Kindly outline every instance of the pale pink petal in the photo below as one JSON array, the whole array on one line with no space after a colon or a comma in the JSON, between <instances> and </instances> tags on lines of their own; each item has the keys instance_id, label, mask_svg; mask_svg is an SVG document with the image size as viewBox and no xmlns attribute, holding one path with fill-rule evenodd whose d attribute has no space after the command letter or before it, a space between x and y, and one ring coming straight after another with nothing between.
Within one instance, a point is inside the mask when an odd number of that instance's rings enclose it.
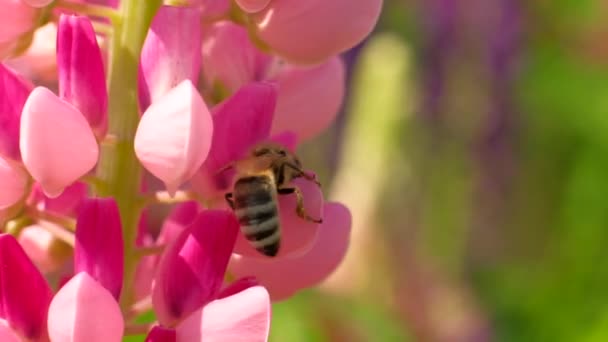
<instances>
[{"instance_id":1,"label":"pale pink petal","mask_svg":"<svg viewBox=\"0 0 608 342\"><path fill-rule=\"evenodd\" d=\"M233 248L238 230L238 223L233 214L226 211L212 211L208 210L200 213L194 221L163 254L153 290L152 299L156 314L159 321L163 326L172 327L179 320L215 298L223 282L224 273Z\"/></svg>"},{"instance_id":2,"label":"pale pink petal","mask_svg":"<svg viewBox=\"0 0 608 342\"><path fill-rule=\"evenodd\" d=\"M106 135L108 118L107 107L108 97L101 51L98 45L93 27L88 17L61 14L59 22L57 37L57 53L59 96L73 105L85 116L98 139L103 139Z\"/></svg>"},{"instance_id":3,"label":"pale pink petal","mask_svg":"<svg viewBox=\"0 0 608 342\"><path fill-rule=\"evenodd\" d=\"M268 292L262 286L254 286L228 297L214 301L192 314L177 327L177 342L201 341L210 342L264 342L268 339L270 324L271 307Z\"/></svg>"},{"instance_id":4,"label":"pale pink petal","mask_svg":"<svg viewBox=\"0 0 608 342\"><path fill-rule=\"evenodd\" d=\"M307 140L317 135L327 128L333 121L338 113L343 100L345 88L345 66L339 57L334 57L320 65L312 67L301 67L290 65L281 69L274 80L278 83L278 92L277 105L272 128L272 133L278 133L289 130L294 131L300 140Z\"/></svg>"},{"instance_id":5,"label":"pale pink petal","mask_svg":"<svg viewBox=\"0 0 608 342\"><path fill-rule=\"evenodd\" d=\"M324 222L321 226L318 237L313 247L307 253L295 258L285 258L268 261L242 256L233 256L229 268L234 276L255 276L262 286L266 287L270 293L273 301L285 299L301 289L313 286L319 283L333 272L341 262L348 248L351 225L351 215L348 209L339 203L326 203L324 211Z\"/></svg>"},{"instance_id":6,"label":"pale pink petal","mask_svg":"<svg viewBox=\"0 0 608 342\"><path fill-rule=\"evenodd\" d=\"M220 189L226 189L230 183L230 179L224 174L218 176L217 171L228 164L245 156L256 143L268 137L275 107L277 94L274 85L267 83L251 83L241 88L232 96L214 108L213 112L214 130L212 147L208 157L197 176L192 182L197 189L203 189L209 196L209 191Z\"/></svg>"},{"instance_id":7,"label":"pale pink petal","mask_svg":"<svg viewBox=\"0 0 608 342\"><path fill-rule=\"evenodd\" d=\"M189 80L185 80L150 106L142 117L135 136L135 151L138 158L146 169L164 182L169 193L172 194L199 169L210 150L213 128L213 123L210 113L197 90Z\"/></svg>"},{"instance_id":8,"label":"pale pink petal","mask_svg":"<svg viewBox=\"0 0 608 342\"><path fill-rule=\"evenodd\" d=\"M114 198L96 198L84 200L81 204L78 216L75 238L76 242L74 250L74 273L85 272L107 289L118 300L122 288L123 274L123 232L118 207Z\"/></svg>"},{"instance_id":9,"label":"pale pink petal","mask_svg":"<svg viewBox=\"0 0 608 342\"><path fill-rule=\"evenodd\" d=\"M140 58L139 83L139 91L140 107L144 110L150 105L183 81L187 79L196 84L199 75L201 59L201 44L202 40L201 31L200 11L194 7L162 6L156 14L151 25L142 50Z\"/></svg>"},{"instance_id":10,"label":"pale pink petal","mask_svg":"<svg viewBox=\"0 0 608 342\"><path fill-rule=\"evenodd\" d=\"M47 337L47 309L51 300L52 292L46 281L27 256L22 248L13 236L6 234L0 234L0 316L8 321L12 328L19 332L23 336L32 340L41 340Z\"/></svg>"},{"instance_id":11,"label":"pale pink petal","mask_svg":"<svg viewBox=\"0 0 608 342\"><path fill-rule=\"evenodd\" d=\"M32 186L32 191L28 199L28 204L35 206L40 210L48 211L58 214L70 216L76 216L78 208L82 200L86 197L88 190L87 184L82 182L76 182L66 188L60 196L54 198L50 198L45 195L40 184L36 183Z\"/></svg>"},{"instance_id":12,"label":"pale pink petal","mask_svg":"<svg viewBox=\"0 0 608 342\"><path fill-rule=\"evenodd\" d=\"M236 2L243 11L250 13L255 13L260 11L264 9L271 1L272 0L236 0Z\"/></svg>"},{"instance_id":13,"label":"pale pink petal","mask_svg":"<svg viewBox=\"0 0 608 342\"><path fill-rule=\"evenodd\" d=\"M38 11L21 0L2 0L2 9L0 12L0 43L8 42L18 38L21 35L32 29L35 23Z\"/></svg>"},{"instance_id":14,"label":"pale pink petal","mask_svg":"<svg viewBox=\"0 0 608 342\"><path fill-rule=\"evenodd\" d=\"M93 169L98 159L99 149L93 133L87 121L77 109L65 101L60 99L47 89L42 87L34 88L24 106L21 119L20 135L20 150L24 164L34 179L40 183L46 195L50 197L58 197L65 188Z\"/></svg>"},{"instance_id":15,"label":"pale pink petal","mask_svg":"<svg viewBox=\"0 0 608 342\"><path fill-rule=\"evenodd\" d=\"M23 74L30 79L36 79L48 82L56 81L57 77L56 39L57 33L57 27L54 22L50 22L45 25L36 29L32 42L28 49L22 54L14 58L4 61L7 65Z\"/></svg>"},{"instance_id":16,"label":"pale pink petal","mask_svg":"<svg viewBox=\"0 0 608 342\"><path fill-rule=\"evenodd\" d=\"M262 78L266 66L272 58L259 52L253 45L245 28L229 21L223 21L213 25L206 33L202 48L202 56L203 60L202 71L207 87L213 87L212 92L216 95L230 95L244 85ZM226 92L228 94L215 94L218 90Z\"/></svg>"},{"instance_id":17,"label":"pale pink petal","mask_svg":"<svg viewBox=\"0 0 608 342\"><path fill-rule=\"evenodd\" d=\"M22 342L22 341L10 327L7 321L3 319L0 319L0 341L7 342Z\"/></svg>"},{"instance_id":18,"label":"pale pink petal","mask_svg":"<svg viewBox=\"0 0 608 342\"><path fill-rule=\"evenodd\" d=\"M260 38L270 45L278 54L293 62L310 64L320 62L349 49L364 39L371 32L377 21L382 7L382 0L310 0L306 1L298 0L273 0L263 11L254 15L254 20L256 24Z\"/></svg>"},{"instance_id":19,"label":"pale pink petal","mask_svg":"<svg viewBox=\"0 0 608 342\"><path fill-rule=\"evenodd\" d=\"M52 342L70 342L74 341L101 342L122 342L124 327L124 320L119 306L110 292L86 273L82 272L77 274L62 287L52 300L49 308L48 319L49 334Z\"/></svg>"},{"instance_id":20,"label":"pale pink petal","mask_svg":"<svg viewBox=\"0 0 608 342\"><path fill-rule=\"evenodd\" d=\"M279 201L281 236L281 242L279 252L275 258L285 257L283 256L291 257L303 254L311 248L316 240L319 228L319 224L307 221L296 215L296 198L294 194L279 196ZM304 200L304 206L308 214L314 218L324 218L323 211L323 199L321 190L315 183L299 178L293 181L293 184L301 189ZM243 234L239 234L235 248L235 253L255 258L268 259L268 257L255 250L248 241L244 238Z\"/></svg>"},{"instance_id":21,"label":"pale pink petal","mask_svg":"<svg viewBox=\"0 0 608 342\"><path fill-rule=\"evenodd\" d=\"M30 86L24 79L7 67L0 63L0 95L0 125L0 154L10 159L17 160L21 159L19 148L19 130L22 110L30 91Z\"/></svg>"},{"instance_id":22,"label":"pale pink petal","mask_svg":"<svg viewBox=\"0 0 608 342\"><path fill-rule=\"evenodd\" d=\"M15 204L20 200L24 198L26 194L26 190L28 182L28 176L26 171L20 166L13 162L8 161L0 156L0 210L5 209Z\"/></svg>"},{"instance_id":23,"label":"pale pink petal","mask_svg":"<svg viewBox=\"0 0 608 342\"><path fill-rule=\"evenodd\" d=\"M54 235L44 228L38 225L32 225L23 229L19 235L18 240L24 250L28 256L41 272L46 273L52 272L58 270L71 255L71 248L66 244L55 239Z\"/></svg>"},{"instance_id":24,"label":"pale pink petal","mask_svg":"<svg viewBox=\"0 0 608 342\"><path fill-rule=\"evenodd\" d=\"M176 342L176 331L173 329L165 328L161 326L155 325L151 330L147 336L144 342Z\"/></svg>"},{"instance_id":25,"label":"pale pink petal","mask_svg":"<svg viewBox=\"0 0 608 342\"><path fill-rule=\"evenodd\" d=\"M21 0L23 1L29 5L33 7L39 8L44 7L50 4L53 0Z\"/></svg>"}]
</instances>

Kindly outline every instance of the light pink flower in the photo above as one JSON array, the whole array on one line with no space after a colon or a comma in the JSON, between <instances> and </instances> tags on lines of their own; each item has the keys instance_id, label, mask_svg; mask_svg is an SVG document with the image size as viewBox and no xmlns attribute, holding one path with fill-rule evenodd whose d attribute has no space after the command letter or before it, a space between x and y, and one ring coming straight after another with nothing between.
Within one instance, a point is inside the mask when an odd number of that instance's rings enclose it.
<instances>
[{"instance_id":1,"label":"light pink flower","mask_svg":"<svg viewBox=\"0 0 608 342\"><path fill-rule=\"evenodd\" d=\"M382 6L382 0L311 0L307 1L295 0L273 0L262 11L252 16L257 28L260 38L271 46L273 50L291 62L307 64L319 63L354 46L370 34L378 19Z\"/></svg>"},{"instance_id":2,"label":"light pink flower","mask_svg":"<svg viewBox=\"0 0 608 342\"><path fill-rule=\"evenodd\" d=\"M215 98L230 95L242 86L255 81L270 81L277 85L277 104L272 126L272 133L276 134L288 130L294 132L300 140L307 140L319 134L333 122L341 106L345 89L345 69L340 57L332 57L320 64L312 66L300 66L288 63L261 52L253 45L245 28L230 22L219 22L211 27L203 42L203 74L206 86Z\"/></svg>"},{"instance_id":3,"label":"light pink flower","mask_svg":"<svg viewBox=\"0 0 608 342\"><path fill-rule=\"evenodd\" d=\"M238 277L255 276L262 286L267 288L273 301L286 299L301 289L314 286L319 283L333 272L341 262L346 252L348 246L351 224L351 215L348 209L339 203L326 203L324 210L324 221L321 225L318 236L310 250L300 256L289 258L263 259L236 255L232 257L229 268L233 275Z\"/></svg>"},{"instance_id":4,"label":"light pink flower","mask_svg":"<svg viewBox=\"0 0 608 342\"><path fill-rule=\"evenodd\" d=\"M200 70L201 56L201 34L200 11L193 7L184 7L162 6L158 11L151 25L140 56L139 83L139 97L141 110L144 111L150 105L186 79L190 80L193 84L197 83Z\"/></svg>"},{"instance_id":5,"label":"light pink flower","mask_svg":"<svg viewBox=\"0 0 608 342\"><path fill-rule=\"evenodd\" d=\"M57 80L57 69L56 46L57 26L54 22L50 22L35 31L32 43L24 53L14 58L4 61L7 65L30 79L35 79L50 82Z\"/></svg>"},{"instance_id":6,"label":"light pink flower","mask_svg":"<svg viewBox=\"0 0 608 342\"><path fill-rule=\"evenodd\" d=\"M21 0L0 0L0 8L3 8L0 12L0 46L4 43L8 43L17 39L22 35L33 29L35 24L36 18L38 14L38 10L30 6ZM9 51L0 51L0 59Z\"/></svg>"},{"instance_id":7,"label":"light pink flower","mask_svg":"<svg viewBox=\"0 0 608 342\"><path fill-rule=\"evenodd\" d=\"M104 69L102 57L91 22L87 17L67 15L61 15L58 28L57 45L58 78L59 90L59 96L76 107L88 121L96 136L100 140L104 138L106 133L108 116L107 109L107 94Z\"/></svg>"},{"instance_id":8,"label":"light pink flower","mask_svg":"<svg viewBox=\"0 0 608 342\"><path fill-rule=\"evenodd\" d=\"M63 242L58 241L52 233L38 224L34 224L23 229L18 236L18 241L30 259L43 274L53 272L63 266L65 261L71 256L71 248L63 243L65 246L65 250L57 246Z\"/></svg>"},{"instance_id":9,"label":"light pink flower","mask_svg":"<svg viewBox=\"0 0 608 342\"><path fill-rule=\"evenodd\" d=\"M82 201L86 196L88 192L87 184L82 182L75 182L66 188L59 197L51 198L45 195L42 188L39 183L34 183L28 201L28 205L35 206L38 210L74 217L77 215L79 206Z\"/></svg>"},{"instance_id":10,"label":"light pink flower","mask_svg":"<svg viewBox=\"0 0 608 342\"><path fill-rule=\"evenodd\" d=\"M99 151L95 137L87 121L77 109L70 104L60 99L46 88L39 87L34 89L28 98L23 108L20 129L20 149L23 162L34 179L40 183L46 195L53 197L60 195L65 188L73 183L92 169L96 164Z\"/></svg>"},{"instance_id":11,"label":"light pink flower","mask_svg":"<svg viewBox=\"0 0 608 342\"><path fill-rule=\"evenodd\" d=\"M260 11L267 7L271 0L235 0L235 1L238 5L240 7L246 12L251 13L255 13Z\"/></svg>"},{"instance_id":12,"label":"light pink flower","mask_svg":"<svg viewBox=\"0 0 608 342\"><path fill-rule=\"evenodd\" d=\"M214 129L210 113L197 90L189 80L184 81L153 103L146 111L142 117L135 136L135 151L138 158L146 169L164 182L170 194L174 194L182 183L190 179L200 167L209 153Z\"/></svg>"},{"instance_id":13,"label":"light pink flower","mask_svg":"<svg viewBox=\"0 0 608 342\"><path fill-rule=\"evenodd\" d=\"M30 86L24 79L7 67L0 63L0 95L0 125L0 155L17 161L21 160L21 155L19 149L19 132L22 109L31 90Z\"/></svg>"},{"instance_id":14,"label":"light pink flower","mask_svg":"<svg viewBox=\"0 0 608 342\"><path fill-rule=\"evenodd\" d=\"M242 284L254 285L249 282L237 282L234 289L220 291L223 281L226 268L238 230L238 223L231 213L224 211L203 211L197 217L181 234L163 255L159 268L152 298L158 320L163 327L175 329L177 341L266 341L269 332L270 304L268 294L264 288L257 286L247 287ZM149 341L168 341L160 338L172 334L153 328Z\"/></svg>"},{"instance_id":15,"label":"light pink flower","mask_svg":"<svg viewBox=\"0 0 608 342\"><path fill-rule=\"evenodd\" d=\"M50 4L53 0L21 0L26 3L30 6L37 8L41 8L46 6Z\"/></svg>"},{"instance_id":16,"label":"light pink flower","mask_svg":"<svg viewBox=\"0 0 608 342\"><path fill-rule=\"evenodd\" d=\"M15 162L7 160L0 156L0 210L5 209L17 203L17 202L25 197L28 183L28 176L24 169Z\"/></svg>"}]
</instances>

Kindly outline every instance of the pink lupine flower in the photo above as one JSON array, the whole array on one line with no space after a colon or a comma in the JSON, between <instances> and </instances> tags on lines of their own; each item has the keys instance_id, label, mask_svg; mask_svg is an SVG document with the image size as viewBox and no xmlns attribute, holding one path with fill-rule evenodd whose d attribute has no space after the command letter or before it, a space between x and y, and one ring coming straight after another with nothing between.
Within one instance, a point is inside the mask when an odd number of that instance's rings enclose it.
<instances>
[{"instance_id":1,"label":"pink lupine flower","mask_svg":"<svg viewBox=\"0 0 608 342\"><path fill-rule=\"evenodd\" d=\"M260 11L264 9L271 1L272 0L235 0L235 1L238 5L240 7L246 12L251 13L255 13Z\"/></svg>"},{"instance_id":2,"label":"pink lupine flower","mask_svg":"<svg viewBox=\"0 0 608 342\"><path fill-rule=\"evenodd\" d=\"M19 149L19 131L22 109L31 90L30 85L18 75L1 63L0 64L0 94L3 94L0 98L0 155L15 160L21 160L21 155Z\"/></svg>"},{"instance_id":3,"label":"pink lupine flower","mask_svg":"<svg viewBox=\"0 0 608 342\"><path fill-rule=\"evenodd\" d=\"M95 137L86 119L74 106L59 98L46 88L38 87L32 91L25 104L22 111L20 131L20 149L23 162L31 175L42 187L46 195L53 197L60 195L65 188L73 183L92 169L97 161L99 150Z\"/></svg>"},{"instance_id":4,"label":"pink lupine flower","mask_svg":"<svg viewBox=\"0 0 608 342\"><path fill-rule=\"evenodd\" d=\"M203 43L203 74L206 85L213 94L228 95L234 92L242 86L253 81L267 80L275 83L277 87L277 104L272 126L272 133L276 134L289 129L298 135L299 140L307 140L319 134L333 122L341 106L345 88L345 69L340 57L333 57L319 65L311 66L299 66L288 63L261 52L253 45L245 28L230 22L219 22L211 27Z\"/></svg>"},{"instance_id":5,"label":"pink lupine flower","mask_svg":"<svg viewBox=\"0 0 608 342\"><path fill-rule=\"evenodd\" d=\"M5 209L15 204L25 196L28 183L28 176L24 169L15 162L12 162L0 156L0 210Z\"/></svg>"},{"instance_id":6,"label":"pink lupine flower","mask_svg":"<svg viewBox=\"0 0 608 342\"><path fill-rule=\"evenodd\" d=\"M319 234L311 249L299 256L288 258L278 258L270 260L238 255L233 255L229 268L233 275L238 277L255 276L259 283L268 289L273 301L286 299L301 289L314 286L319 283L333 272L342 260L348 246L351 224L351 215L348 209L339 203L326 203L324 207L324 221L319 229Z\"/></svg>"},{"instance_id":7,"label":"pink lupine flower","mask_svg":"<svg viewBox=\"0 0 608 342\"><path fill-rule=\"evenodd\" d=\"M30 259L43 274L51 273L60 269L71 256L71 248L64 243L58 240L49 230L44 228L38 224L34 224L23 229L18 236L18 240L27 255Z\"/></svg>"},{"instance_id":8,"label":"pink lupine flower","mask_svg":"<svg viewBox=\"0 0 608 342\"><path fill-rule=\"evenodd\" d=\"M138 158L146 169L164 182L170 194L174 194L181 184L190 179L200 167L210 150L213 128L213 124L210 113L197 90L189 80L185 80L169 92L154 102L146 111L142 117L135 136L135 151Z\"/></svg>"},{"instance_id":9,"label":"pink lupine flower","mask_svg":"<svg viewBox=\"0 0 608 342\"><path fill-rule=\"evenodd\" d=\"M48 340L47 331L47 311L52 295L50 288L40 273L32 263L13 236L6 234L0 234L0 317L6 321L12 330L22 337L32 341L43 341Z\"/></svg>"},{"instance_id":10,"label":"pink lupine flower","mask_svg":"<svg viewBox=\"0 0 608 342\"><path fill-rule=\"evenodd\" d=\"M158 320L163 327L175 329L177 341L266 341L269 329L270 304L268 294L264 288L259 286L243 287L239 281L236 286L242 291L229 291L230 295L222 297L220 292L226 268L238 231L238 223L233 215L226 211L203 211L197 217L180 235L164 254L160 263L152 298ZM149 337L149 341L167 341L160 338L169 334L171 339L170 333L154 328Z\"/></svg>"},{"instance_id":11,"label":"pink lupine flower","mask_svg":"<svg viewBox=\"0 0 608 342\"><path fill-rule=\"evenodd\" d=\"M53 0L21 0L26 3L30 6L37 8L41 8L46 6L50 4Z\"/></svg>"},{"instance_id":12,"label":"pink lupine flower","mask_svg":"<svg viewBox=\"0 0 608 342\"><path fill-rule=\"evenodd\" d=\"M58 26L57 41L57 53L59 96L76 107L88 121L98 139L104 139L107 129L107 94L102 57L91 22L87 17L67 15L61 15Z\"/></svg>"},{"instance_id":13,"label":"pink lupine flower","mask_svg":"<svg viewBox=\"0 0 608 342\"><path fill-rule=\"evenodd\" d=\"M85 199L88 191L87 184L82 182L76 182L65 188L61 195L57 197L51 198L45 195L41 186L37 183L33 184L31 193L28 199L28 204L37 208L38 210L75 217L77 215L80 203Z\"/></svg>"},{"instance_id":14,"label":"pink lupine flower","mask_svg":"<svg viewBox=\"0 0 608 342\"><path fill-rule=\"evenodd\" d=\"M75 266L75 273L86 272L109 291L118 300L121 291L123 279L123 244L121 223L118 208L114 199L110 198L103 199L89 199L82 201L76 227Z\"/></svg>"},{"instance_id":15,"label":"pink lupine flower","mask_svg":"<svg viewBox=\"0 0 608 342\"><path fill-rule=\"evenodd\" d=\"M54 22L50 22L36 30L31 44L27 50L22 54L14 58L6 60L5 63L12 68L30 79L35 79L47 82L51 82L57 80L57 63L56 54L57 26Z\"/></svg>"},{"instance_id":16,"label":"pink lupine flower","mask_svg":"<svg viewBox=\"0 0 608 342\"><path fill-rule=\"evenodd\" d=\"M10 43L18 39L23 35L34 28L38 14L38 10L21 0L0 0L0 8L3 8L0 12L0 46L11 47ZM0 48L0 59L12 51Z\"/></svg>"},{"instance_id":17,"label":"pink lupine flower","mask_svg":"<svg viewBox=\"0 0 608 342\"><path fill-rule=\"evenodd\" d=\"M378 19L382 6L382 0L311 0L307 1L293 0L273 0L260 12L252 15L260 38L267 43L277 53L288 60L297 63L312 64L321 62L354 46L370 34Z\"/></svg>"},{"instance_id":18,"label":"pink lupine flower","mask_svg":"<svg viewBox=\"0 0 608 342\"><path fill-rule=\"evenodd\" d=\"M200 70L201 58L200 51L202 42L200 19L200 11L193 7L184 7L162 6L158 11L151 25L142 50L140 58L139 83L139 96L141 111L145 110L149 105L157 100L183 81L187 79L196 84Z\"/></svg>"},{"instance_id":19,"label":"pink lupine flower","mask_svg":"<svg viewBox=\"0 0 608 342\"><path fill-rule=\"evenodd\" d=\"M8 323L8 322L3 319L0 319L0 341L7 342L21 342L21 340L18 336L10 327Z\"/></svg>"}]
</instances>

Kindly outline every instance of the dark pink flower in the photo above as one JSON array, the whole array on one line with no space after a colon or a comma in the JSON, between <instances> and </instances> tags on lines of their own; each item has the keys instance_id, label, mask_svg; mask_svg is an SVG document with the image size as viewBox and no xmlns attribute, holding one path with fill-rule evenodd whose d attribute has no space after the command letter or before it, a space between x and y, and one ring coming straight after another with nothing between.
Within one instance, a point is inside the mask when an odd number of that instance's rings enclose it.
<instances>
[{"instance_id":1,"label":"dark pink flower","mask_svg":"<svg viewBox=\"0 0 608 342\"><path fill-rule=\"evenodd\" d=\"M31 90L31 87L24 79L1 63L0 64L0 94L3 94L0 98L0 155L18 161L22 158L19 149L19 131L22 109Z\"/></svg>"}]
</instances>

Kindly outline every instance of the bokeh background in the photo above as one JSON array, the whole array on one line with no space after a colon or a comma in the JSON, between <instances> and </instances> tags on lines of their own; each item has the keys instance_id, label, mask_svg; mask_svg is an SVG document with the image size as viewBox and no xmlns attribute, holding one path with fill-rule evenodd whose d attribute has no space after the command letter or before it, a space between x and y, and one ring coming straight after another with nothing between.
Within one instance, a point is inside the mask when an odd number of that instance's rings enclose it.
<instances>
[{"instance_id":1,"label":"bokeh background","mask_svg":"<svg viewBox=\"0 0 608 342\"><path fill-rule=\"evenodd\" d=\"M374 33L365 42L344 56L349 66L349 92L340 118L328 133L303 147L301 153L306 164L320 173L328 198L347 203L355 216L350 249L344 263L321 287L304 291L291 299L274 305L271 341L608 341L608 120L608 0L385 0L383 15Z\"/></svg>"}]
</instances>

